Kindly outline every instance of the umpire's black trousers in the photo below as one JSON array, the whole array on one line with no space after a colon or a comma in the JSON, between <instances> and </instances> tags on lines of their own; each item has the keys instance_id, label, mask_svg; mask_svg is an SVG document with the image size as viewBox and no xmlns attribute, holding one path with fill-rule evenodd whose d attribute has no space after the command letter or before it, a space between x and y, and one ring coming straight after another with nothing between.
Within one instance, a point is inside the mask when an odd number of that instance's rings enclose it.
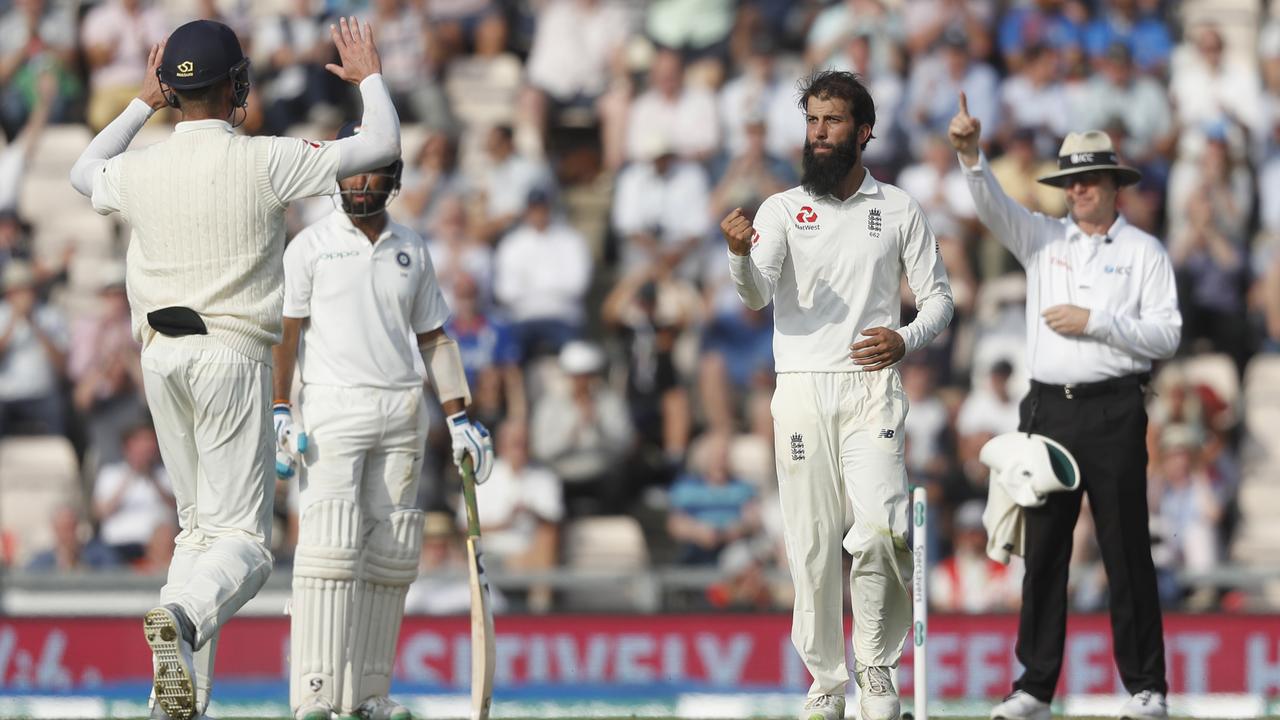
<instances>
[{"instance_id":1,"label":"umpire's black trousers","mask_svg":"<svg viewBox=\"0 0 1280 720\"><path fill-rule=\"evenodd\" d=\"M1080 468L1082 490L1088 495L1110 590L1110 612L1116 661L1122 681L1131 695L1147 689L1167 694L1162 624L1148 528L1146 424L1143 385L1146 376L1131 376L1071 388L1035 383L1020 405L1021 430L1045 435L1063 444L1075 457ZM1060 676L1066 631L1068 567L1072 550L1072 534L1081 508L1082 492L1051 493L1043 507L1025 509L1025 571L1016 654L1026 671L1013 686L1045 702L1052 698Z\"/></svg>"}]
</instances>

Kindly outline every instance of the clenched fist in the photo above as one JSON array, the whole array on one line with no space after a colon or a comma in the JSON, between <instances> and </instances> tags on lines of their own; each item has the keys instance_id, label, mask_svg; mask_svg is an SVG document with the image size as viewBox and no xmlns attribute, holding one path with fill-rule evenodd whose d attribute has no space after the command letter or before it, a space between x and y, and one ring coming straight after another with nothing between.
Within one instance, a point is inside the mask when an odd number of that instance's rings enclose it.
<instances>
[{"instance_id":1,"label":"clenched fist","mask_svg":"<svg viewBox=\"0 0 1280 720\"><path fill-rule=\"evenodd\" d=\"M967 107L967 100L964 92L959 92L959 109L956 115L951 119L948 130L948 137L953 147L963 159L965 163L971 166L977 163L981 128L980 121L969 114Z\"/></svg>"},{"instance_id":2,"label":"clenched fist","mask_svg":"<svg viewBox=\"0 0 1280 720\"><path fill-rule=\"evenodd\" d=\"M741 208L735 208L720 223L721 230L731 252L736 255L745 256L750 254L755 232L752 226L743 213Z\"/></svg>"}]
</instances>

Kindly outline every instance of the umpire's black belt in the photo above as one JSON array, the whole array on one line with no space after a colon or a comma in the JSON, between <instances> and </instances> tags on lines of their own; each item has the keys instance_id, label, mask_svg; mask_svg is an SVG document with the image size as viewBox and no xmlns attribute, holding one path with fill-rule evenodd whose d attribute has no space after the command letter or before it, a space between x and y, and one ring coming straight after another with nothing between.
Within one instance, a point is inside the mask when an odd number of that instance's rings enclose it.
<instances>
[{"instance_id":1,"label":"umpire's black belt","mask_svg":"<svg viewBox=\"0 0 1280 720\"><path fill-rule=\"evenodd\" d=\"M1150 373L1140 373L1095 382L1059 385L1043 383L1035 380L1031 380L1031 387L1035 392L1063 397L1067 399L1080 399L1118 393L1135 388L1140 388L1150 383Z\"/></svg>"}]
</instances>

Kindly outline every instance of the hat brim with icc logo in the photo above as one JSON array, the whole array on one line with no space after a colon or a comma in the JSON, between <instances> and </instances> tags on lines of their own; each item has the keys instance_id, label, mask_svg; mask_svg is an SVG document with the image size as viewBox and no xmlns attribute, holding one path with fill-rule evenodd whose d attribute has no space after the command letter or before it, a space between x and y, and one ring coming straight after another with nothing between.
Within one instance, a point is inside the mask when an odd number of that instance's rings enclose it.
<instances>
[{"instance_id":1,"label":"hat brim with icc logo","mask_svg":"<svg viewBox=\"0 0 1280 720\"><path fill-rule=\"evenodd\" d=\"M1094 130L1081 133L1069 133L1062 143L1058 157L1059 170L1037 178L1038 182L1057 187L1065 187L1071 176L1087 172L1109 171L1115 174L1118 185L1123 186L1135 184L1141 180L1142 174L1136 169L1121 163L1113 146L1110 136L1101 131Z\"/></svg>"},{"instance_id":2,"label":"hat brim with icc logo","mask_svg":"<svg viewBox=\"0 0 1280 720\"><path fill-rule=\"evenodd\" d=\"M1077 490L1080 484L1080 471L1074 456L1057 441L1042 435L1015 431L996 436L987 442L980 451L980 461L990 467L995 481L1000 482L1017 504L1024 507L1040 506L1048 493Z\"/></svg>"}]
</instances>

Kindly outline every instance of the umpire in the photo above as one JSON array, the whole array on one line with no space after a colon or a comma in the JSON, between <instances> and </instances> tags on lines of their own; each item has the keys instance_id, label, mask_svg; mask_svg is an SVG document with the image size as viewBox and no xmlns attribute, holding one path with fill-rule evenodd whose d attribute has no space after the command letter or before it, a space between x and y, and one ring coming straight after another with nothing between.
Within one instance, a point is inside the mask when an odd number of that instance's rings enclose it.
<instances>
[{"instance_id":1,"label":"umpire","mask_svg":"<svg viewBox=\"0 0 1280 720\"><path fill-rule=\"evenodd\" d=\"M1148 529L1145 389L1153 361L1173 356L1182 332L1174 275L1168 256L1158 239L1128 223L1117 211L1118 190L1139 180L1141 173L1120 163L1107 135L1097 131L1069 134L1060 149L1058 170L1038 180L1065 190L1069 216L1059 219L1028 211L1004 193L979 152L980 123L969 115L961 92L958 113L950 122L949 138L957 152L981 221L1026 269L1028 358L1032 387L1020 406L1020 430L1046 435L1062 443L1076 457L1095 522L1098 541L1110 587L1110 611L1116 663L1130 698L1119 713L1122 718L1167 718L1165 662L1160 611ZM1026 669L1007 698L993 709L990 717L1011 720L1047 720L1062 664L1066 625L1068 568L1081 493L1053 493L1042 507L1025 509L1025 573L1016 654Z\"/></svg>"}]
</instances>

